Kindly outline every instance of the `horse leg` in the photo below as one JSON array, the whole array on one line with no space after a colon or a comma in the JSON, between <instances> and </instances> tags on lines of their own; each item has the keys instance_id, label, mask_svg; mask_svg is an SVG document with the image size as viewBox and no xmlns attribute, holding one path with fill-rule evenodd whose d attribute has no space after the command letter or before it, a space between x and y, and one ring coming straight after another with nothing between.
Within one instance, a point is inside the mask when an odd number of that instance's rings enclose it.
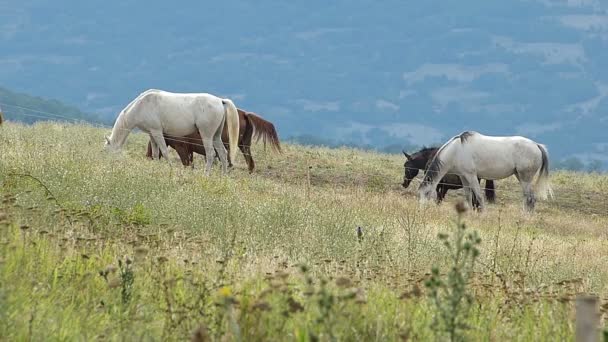
<instances>
[{"instance_id":1,"label":"horse leg","mask_svg":"<svg viewBox=\"0 0 608 342\"><path fill-rule=\"evenodd\" d=\"M477 209L479 209L479 205L480 205L478 200L474 193L473 192L472 201L472 205L473 209L479 210Z\"/></svg>"},{"instance_id":2,"label":"horse leg","mask_svg":"<svg viewBox=\"0 0 608 342\"><path fill-rule=\"evenodd\" d=\"M203 126L198 126L199 133L201 137L203 143L203 147L205 152L206 160L205 174L206 176L210 175L211 169L216 156L216 149L213 144L216 144L217 137L220 137L220 143L221 141L221 133L222 125L219 125L219 128L212 130L210 125ZM220 134L216 133L219 129Z\"/></svg>"},{"instance_id":3,"label":"horse leg","mask_svg":"<svg viewBox=\"0 0 608 342\"><path fill-rule=\"evenodd\" d=\"M158 147L159 148L153 148L153 150L154 158L158 157L160 160L160 156L164 156L166 161L169 163L171 163L169 158L168 149L163 135L162 132L152 132L151 131L150 136ZM160 155L156 153L159 149Z\"/></svg>"},{"instance_id":4,"label":"horse leg","mask_svg":"<svg viewBox=\"0 0 608 342\"><path fill-rule=\"evenodd\" d=\"M186 167L190 165L191 163L190 158L188 154L188 148L184 145L176 145L176 150L184 167Z\"/></svg>"},{"instance_id":5,"label":"horse leg","mask_svg":"<svg viewBox=\"0 0 608 342\"><path fill-rule=\"evenodd\" d=\"M468 207L471 207L472 205L473 199L472 194L471 187L468 181L463 177L461 177L461 181L463 189L465 196L465 200Z\"/></svg>"},{"instance_id":6,"label":"horse leg","mask_svg":"<svg viewBox=\"0 0 608 342\"><path fill-rule=\"evenodd\" d=\"M446 185L445 184L442 188L441 197L442 202L445 198L447 194L447 193L450 189L450 187Z\"/></svg>"},{"instance_id":7,"label":"horse leg","mask_svg":"<svg viewBox=\"0 0 608 342\"><path fill-rule=\"evenodd\" d=\"M442 202L446 195L448 190L448 188L447 186L443 184L439 184L436 189L437 193L437 196L436 203L439 204Z\"/></svg>"},{"instance_id":8,"label":"horse leg","mask_svg":"<svg viewBox=\"0 0 608 342\"><path fill-rule=\"evenodd\" d=\"M146 156L147 158L152 160L153 159L152 144L152 139L150 139L149 143L148 143Z\"/></svg>"},{"instance_id":9,"label":"horse leg","mask_svg":"<svg viewBox=\"0 0 608 342\"><path fill-rule=\"evenodd\" d=\"M215 153L216 151L215 156L214 162L215 160L216 159L221 162L221 160L219 156L219 152L216 148ZM214 147L215 145L215 140L214 142Z\"/></svg>"},{"instance_id":10,"label":"horse leg","mask_svg":"<svg viewBox=\"0 0 608 342\"><path fill-rule=\"evenodd\" d=\"M233 166L233 164L230 155L227 153L228 168L232 168ZM223 142L223 145L227 152L229 149L229 143L225 142Z\"/></svg>"},{"instance_id":11,"label":"horse leg","mask_svg":"<svg viewBox=\"0 0 608 342\"><path fill-rule=\"evenodd\" d=\"M443 188L441 184L438 184L436 188L436 190L437 196L435 200L436 204L440 204L442 200L441 193Z\"/></svg>"},{"instance_id":12,"label":"horse leg","mask_svg":"<svg viewBox=\"0 0 608 342\"><path fill-rule=\"evenodd\" d=\"M521 173L516 170L515 175L516 179L519 181L522 188L523 194L523 204L524 210L530 212L534 210L536 200L532 188L532 179L534 175L530 176Z\"/></svg>"},{"instance_id":13,"label":"horse leg","mask_svg":"<svg viewBox=\"0 0 608 342\"><path fill-rule=\"evenodd\" d=\"M481 188L478 179L475 175L469 175L461 177L462 184L463 182L463 187L466 186L465 191L467 194L467 199L468 205L475 207L474 198L478 202L477 207L478 211L482 211L484 209L485 205L483 197L481 195Z\"/></svg>"},{"instance_id":14,"label":"horse leg","mask_svg":"<svg viewBox=\"0 0 608 342\"><path fill-rule=\"evenodd\" d=\"M250 145L241 145L239 146L246 160L248 167L249 172L252 173L255 167L255 163L252 157Z\"/></svg>"},{"instance_id":15,"label":"horse leg","mask_svg":"<svg viewBox=\"0 0 608 342\"><path fill-rule=\"evenodd\" d=\"M524 194L526 198L526 209L531 212L534 211L536 200L535 195L532 188L532 183L530 182L525 184L524 190Z\"/></svg>"},{"instance_id":16,"label":"horse leg","mask_svg":"<svg viewBox=\"0 0 608 342\"><path fill-rule=\"evenodd\" d=\"M205 170L204 174L207 176L209 175L215 158L215 150L213 146L213 138L208 138L201 133L201 135L205 151L206 151L206 163Z\"/></svg>"},{"instance_id":17,"label":"horse leg","mask_svg":"<svg viewBox=\"0 0 608 342\"><path fill-rule=\"evenodd\" d=\"M479 180L476 176L471 183L471 181L469 181L473 195L473 204L475 208L479 211L483 211L483 210L485 206L484 199L482 196L481 186Z\"/></svg>"},{"instance_id":18,"label":"horse leg","mask_svg":"<svg viewBox=\"0 0 608 342\"><path fill-rule=\"evenodd\" d=\"M154 160L156 159L160 159L159 153L159 149L158 145L155 141L153 137L150 134L149 147L149 151L150 159Z\"/></svg>"},{"instance_id":19,"label":"horse leg","mask_svg":"<svg viewBox=\"0 0 608 342\"><path fill-rule=\"evenodd\" d=\"M251 151L251 147L253 135L254 130L250 119L248 117L244 135L243 133L242 139L239 140L239 146L243 154L248 166L249 172L252 173L255 167L255 163L252 156Z\"/></svg>"},{"instance_id":20,"label":"horse leg","mask_svg":"<svg viewBox=\"0 0 608 342\"><path fill-rule=\"evenodd\" d=\"M255 166L253 159L251 156L250 145L243 144L239 141L239 148L243 155L247 163L249 172L252 173ZM228 168L232 168L234 166L231 159L230 155L227 155L228 164ZM227 143L223 143L227 151L229 148L229 144Z\"/></svg>"},{"instance_id":21,"label":"horse leg","mask_svg":"<svg viewBox=\"0 0 608 342\"><path fill-rule=\"evenodd\" d=\"M536 201L532 186L532 181L534 174L530 176L517 172L516 171L515 175L519 182L522 188L523 194L523 202L524 210L528 212L534 211L535 203Z\"/></svg>"},{"instance_id":22,"label":"horse leg","mask_svg":"<svg viewBox=\"0 0 608 342\"><path fill-rule=\"evenodd\" d=\"M152 147L152 159L159 159L164 156L167 160L168 158L167 145L165 145L165 136L164 138L161 132L160 137L159 137L157 133L150 133L150 143L152 144L151 149ZM161 145L162 144L158 141L160 140L165 147L165 149L164 154Z\"/></svg>"},{"instance_id":23,"label":"horse leg","mask_svg":"<svg viewBox=\"0 0 608 342\"><path fill-rule=\"evenodd\" d=\"M221 139L221 130L219 130L219 134L216 134L216 135L213 142L215 148L219 156L222 166L222 171L224 174L227 173L228 163L227 155L227 151Z\"/></svg>"},{"instance_id":24,"label":"horse leg","mask_svg":"<svg viewBox=\"0 0 608 342\"><path fill-rule=\"evenodd\" d=\"M479 202L479 201L475 195L476 194L473 194L472 199L472 203L473 209L477 209L478 210L480 205ZM481 188L481 178L477 177L477 182L480 186L480 190Z\"/></svg>"},{"instance_id":25,"label":"horse leg","mask_svg":"<svg viewBox=\"0 0 608 342\"><path fill-rule=\"evenodd\" d=\"M487 180L486 178L485 183L485 196L488 203L495 203L496 199L495 190L495 185L493 180Z\"/></svg>"}]
</instances>

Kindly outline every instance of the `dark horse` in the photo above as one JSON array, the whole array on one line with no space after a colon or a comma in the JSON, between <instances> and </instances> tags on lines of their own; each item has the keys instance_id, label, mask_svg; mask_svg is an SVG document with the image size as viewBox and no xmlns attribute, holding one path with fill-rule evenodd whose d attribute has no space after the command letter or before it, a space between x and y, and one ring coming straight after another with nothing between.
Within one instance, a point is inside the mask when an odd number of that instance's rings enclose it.
<instances>
[{"instance_id":1,"label":"dark horse","mask_svg":"<svg viewBox=\"0 0 608 342\"><path fill-rule=\"evenodd\" d=\"M267 141L275 151L281 152L280 142L274 125L270 122L263 119L254 113L244 111L237 108L240 124L238 145L244 156L250 173L255 169L255 163L251 154L251 148L252 140L255 139L257 143L261 138L265 146ZM202 155L206 155L202 140L198 131L192 134L184 137L176 137L164 135L165 141L167 145L175 149L178 154L183 165L186 166L192 165L194 152ZM228 150L228 135L226 124L222 133L222 140ZM151 144L149 141L147 152L147 157L152 159L152 153ZM228 156L229 167L233 166L230 156Z\"/></svg>"},{"instance_id":2,"label":"dark horse","mask_svg":"<svg viewBox=\"0 0 608 342\"><path fill-rule=\"evenodd\" d=\"M434 147L424 148L410 156L404 150L403 153L407 159L404 165L405 171L402 187L406 188L411 184L412 179L416 177L421 170L425 170L429 161L432 160L439 148ZM446 174L436 187L437 195L437 202L440 203L444 198L448 190L453 189L459 189L463 187L459 176L454 174ZM485 180L485 196L489 203L495 203L495 188L493 180ZM473 206L478 208L479 204L477 200L473 195Z\"/></svg>"}]
</instances>

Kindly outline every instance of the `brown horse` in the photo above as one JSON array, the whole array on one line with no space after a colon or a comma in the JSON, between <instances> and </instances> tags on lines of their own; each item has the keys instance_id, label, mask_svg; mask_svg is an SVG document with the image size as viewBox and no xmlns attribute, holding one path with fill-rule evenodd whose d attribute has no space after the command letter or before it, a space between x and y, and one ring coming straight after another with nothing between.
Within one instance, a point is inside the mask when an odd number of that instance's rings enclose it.
<instances>
[{"instance_id":1,"label":"brown horse","mask_svg":"<svg viewBox=\"0 0 608 342\"><path fill-rule=\"evenodd\" d=\"M244 156L250 173L255 169L255 163L251 154L251 146L253 138L257 141L262 140L265 147L268 142L275 151L281 152L280 142L274 125L270 122L253 113L237 109L239 116L239 120L240 124L238 145ZM192 165L194 152L202 155L206 155L202 140L199 133L197 132L184 137L175 137L164 135L166 145L174 148L178 154L183 165L186 166ZM221 138L228 149L228 135L225 125ZM147 152L147 157L152 159L152 153L151 144L149 141ZM228 155L229 168L233 166L232 161Z\"/></svg>"}]
</instances>

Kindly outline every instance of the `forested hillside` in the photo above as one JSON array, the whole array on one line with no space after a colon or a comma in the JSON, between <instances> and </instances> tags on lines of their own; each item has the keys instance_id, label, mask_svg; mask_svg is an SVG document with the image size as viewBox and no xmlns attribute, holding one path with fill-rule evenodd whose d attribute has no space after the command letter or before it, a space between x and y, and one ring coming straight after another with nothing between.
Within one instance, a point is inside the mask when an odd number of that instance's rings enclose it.
<instances>
[{"instance_id":1,"label":"forested hillside","mask_svg":"<svg viewBox=\"0 0 608 342\"><path fill-rule=\"evenodd\" d=\"M83 112L76 107L67 105L55 99L48 99L15 92L0 87L0 108L4 115L5 120L16 121L27 123L33 123L37 121L44 120L67 121L72 122L80 120L92 123L101 122L101 118L96 115Z\"/></svg>"}]
</instances>

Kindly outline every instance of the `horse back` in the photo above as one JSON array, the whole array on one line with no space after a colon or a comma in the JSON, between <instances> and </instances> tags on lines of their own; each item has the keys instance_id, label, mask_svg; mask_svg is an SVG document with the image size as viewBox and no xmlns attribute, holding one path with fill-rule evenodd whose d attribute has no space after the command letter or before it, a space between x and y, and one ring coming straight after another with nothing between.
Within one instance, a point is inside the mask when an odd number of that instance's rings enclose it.
<instances>
[{"instance_id":1,"label":"horse back","mask_svg":"<svg viewBox=\"0 0 608 342\"><path fill-rule=\"evenodd\" d=\"M210 124L215 125L224 115L224 106L221 98L207 93L174 93L158 90L152 90L143 93L138 99L139 109L129 114L133 117L129 119L139 123L140 128L148 131L153 130L160 129L164 132L176 136L186 136L191 134L197 130L197 125L201 128L203 124L206 126Z\"/></svg>"},{"instance_id":2,"label":"horse back","mask_svg":"<svg viewBox=\"0 0 608 342\"><path fill-rule=\"evenodd\" d=\"M473 168L481 178L488 179L502 179L512 175L517 170L521 170L533 167L540 160L541 154L535 142L527 138L518 136L509 136L501 137L480 135L469 139L468 141L462 144L462 150L464 154L460 154L459 163L463 166L468 165L471 160L473 163Z\"/></svg>"}]
</instances>

